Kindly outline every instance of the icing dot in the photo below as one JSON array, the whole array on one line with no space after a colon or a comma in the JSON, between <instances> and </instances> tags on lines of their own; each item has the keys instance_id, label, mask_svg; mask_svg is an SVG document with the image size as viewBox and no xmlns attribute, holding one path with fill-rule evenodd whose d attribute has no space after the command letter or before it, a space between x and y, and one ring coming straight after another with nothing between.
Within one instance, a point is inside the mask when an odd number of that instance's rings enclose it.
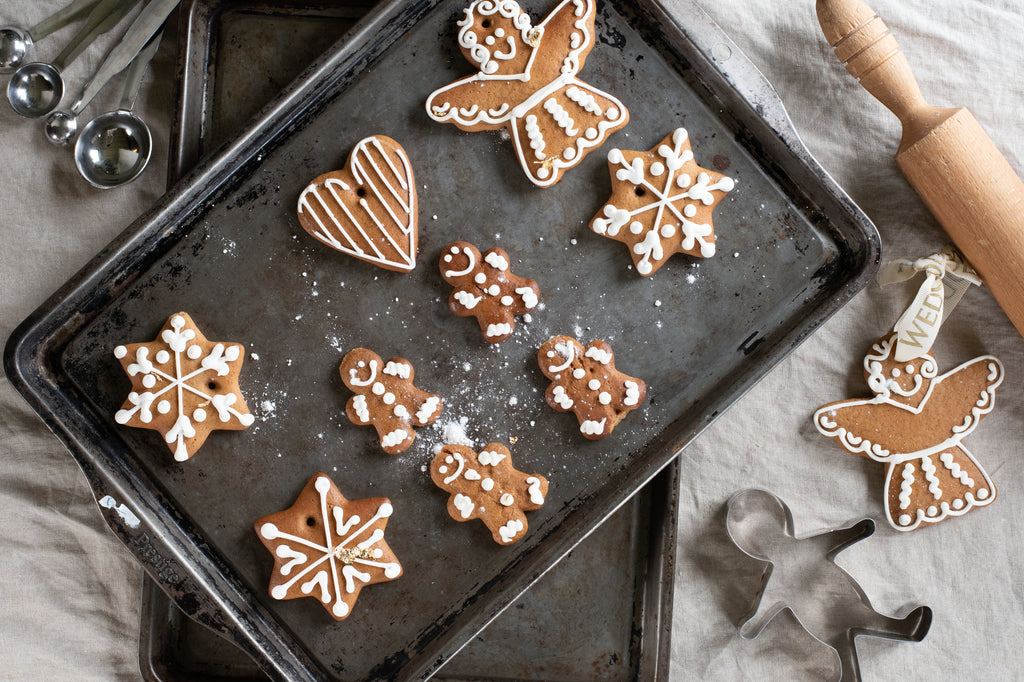
<instances>
[{"instance_id":1,"label":"icing dot","mask_svg":"<svg viewBox=\"0 0 1024 682\"><path fill-rule=\"evenodd\" d=\"M902 514L898 519L898 523L903 526L908 526L911 522L911 517L906 514Z\"/></svg>"},{"instance_id":2,"label":"icing dot","mask_svg":"<svg viewBox=\"0 0 1024 682\"><path fill-rule=\"evenodd\" d=\"M445 461L445 462L449 464L453 463L453 457L449 455L450 456L446 456Z\"/></svg>"},{"instance_id":3,"label":"icing dot","mask_svg":"<svg viewBox=\"0 0 1024 682\"><path fill-rule=\"evenodd\" d=\"M537 176L541 179L545 179L549 177L550 173L548 169L544 167L542 167L537 170Z\"/></svg>"},{"instance_id":4,"label":"icing dot","mask_svg":"<svg viewBox=\"0 0 1024 682\"><path fill-rule=\"evenodd\" d=\"M693 204L688 204L683 208L684 217L691 218L695 216L697 212L697 207Z\"/></svg>"},{"instance_id":5,"label":"icing dot","mask_svg":"<svg viewBox=\"0 0 1024 682\"><path fill-rule=\"evenodd\" d=\"M637 221L633 221L629 227L631 233L636 234L640 234L644 229L642 224Z\"/></svg>"},{"instance_id":6,"label":"icing dot","mask_svg":"<svg viewBox=\"0 0 1024 682\"><path fill-rule=\"evenodd\" d=\"M509 306L513 304L514 300L511 296L506 295L501 298L500 301L502 305Z\"/></svg>"},{"instance_id":7,"label":"icing dot","mask_svg":"<svg viewBox=\"0 0 1024 682\"><path fill-rule=\"evenodd\" d=\"M910 364L908 364L905 368L906 373L909 374L914 374L915 370L914 366Z\"/></svg>"},{"instance_id":8,"label":"icing dot","mask_svg":"<svg viewBox=\"0 0 1024 682\"><path fill-rule=\"evenodd\" d=\"M484 40L484 43L489 46L493 45L495 42L495 37L491 36L487 36Z\"/></svg>"},{"instance_id":9,"label":"icing dot","mask_svg":"<svg viewBox=\"0 0 1024 682\"><path fill-rule=\"evenodd\" d=\"M670 224L666 224L661 227L660 233L663 238L670 238L674 236L676 231L674 226Z\"/></svg>"},{"instance_id":10,"label":"icing dot","mask_svg":"<svg viewBox=\"0 0 1024 682\"><path fill-rule=\"evenodd\" d=\"M386 577L392 579L397 578L400 573L401 569L398 563L389 563L385 568L384 572Z\"/></svg>"},{"instance_id":11,"label":"icing dot","mask_svg":"<svg viewBox=\"0 0 1024 682\"><path fill-rule=\"evenodd\" d=\"M371 390L374 394L379 396L384 394L386 390L384 386L381 382L375 382L372 386Z\"/></svg>"},{"instance_id":12,"label":"icing dot","mask_svg":"<svg viewBox=\"0 0 1024 682\"><path fill-rule=\"evenodd\" d=\"M588 128L584 133L587 139L591 140L596 139L598 135L598 131L594 128Z\"/></svg>"},{"instance_id":13,"label":"icing dot","mask_svg":"<svg viewBox=\"0 0 1024 682\"><path fill-rule=\"evenodd\" d=\"M901 376L901 371L897 368L893 368L891 374L893 378L897 378Z\"/></svg>"},{"instance_id":14,"label":"icing dot","mask_svg":"<svg viewBox=\"0 0 1024 682\"><path fill-rule=\"evenodd\" d=\"M514 497L509 493L505 493L500 497L499 501L502 506L511 506L514 502Z\"/></svg>"},{"instance_id":15,"label":"icing dot","mask_svg":"<svg viewBox=\"0 0 1024 682\"><path fill-rule=\"evenodd\" d=\"M444 465L441 465L438 469L439 473L442 474L446 474L448 471L448 467Z\"/></svg>"},{"instance_id":16,"label":"icing dot","mask_svg":"<svg viewBox=\"0 0 1024 682\"><path fill-rule=\"evenodd\" d=\"M665 170L665 166L659 162L654 162L650 167L650 172L653 176L657 177L662 175Z\"/></svg>"},{"instance_id":17,"label":"icing dot","mask_svg":"<svg viewBox=\"0 0 1024 682\"><path fill-rule=\"evenodd\" d=\"M185 320L179 315L175 315L171 321L172 327L183 327L185 324Z\"/></svg>"},{"instance_id":18,"label":"icing dot","mask_svg":"<svg viewBox=\"0 0 1024 682\"><path fill-rule=\"evenodd\" d=\"M114 350L114 354L115 358L120 359L126 357L128 352L127 348L122 345L118 345Z\"/></svg>"},{"instance_id":19,"label":"icing dot","mask_svg":"<svg viewBox=\"0 0 1024 682\"><path fill-rule=\"evenodd\" d=\"M207 414L205 410L201 408L197 408L193 413L193 418L195 421L200 423L206 420Z\"/></svg>"},{"instance_id":20,"label":"icing dot","mask_svg":"<svg viewBox=\"0 0 1024 682\"><path fill-rule=\"evenodd\" d=\"M385 404L390 405L394 404L396 399L394 394L390 392L385 393L382 399Z\"/></svg>"},{"instance_id":21,"label":"icing dot","mask_svg":"<svg viewBox=\"0 0 1024 682\"><path fill-rule=\"evenodd\" d=\"M158 412L162 414L166 414L171 410L171 405L169 401L163 400L158 403L157 408Z\"/></svg>"},{"instance_id":22,"label":"icing dot","mask_svg":"<svg viewBox=\"0 0 1024 682\"><path fill-rule=\"evenodd\" d=\"M383 555L383 550L379 548L374 548L373 552L372 553L373 558L378 559L382 557Z\"/></svg>"},{"instance_id":23,"label":"icing dot","mask_svg":"<svg viewBox=\"0 0 1024 682\"><path fill-rule=\"evenodd\" d=\"M191 345L187 351L187 355L190 359L195 360L199 358L202 354L202 348L197 345Z\"/></svg>"},{"instance_id":24,"label":"icing dot","mask_svg":"<svg viewBox=\"0 0 1024 682\"><path fill-rule=\"evenodd\" d=\"M563 152L563 157L567 160L573 160L576 156L576 151L571 147L567 147Z\"/></svg>"},{"instance_id":25,"label":"icing dot","mask_svg":"<svg viewBox=\"0 0 1024 682\"><path fill-rule=\"evenodd\" d=\"M144 375L142 382L144 387L148 388L152 388L156 385L157 381L156 377L153 375Z\"/></svg>"},{"instance_id":26,"label":"icing dot","mask_svg":"<svg viewBox=\"0 0 1024 682\"><path fill-rule=\"evenodd\" d=\"M483 273L479 273L474 277L474 281L478 284L483 284L486 280L486 275Z\"/></svg>"},{"instance_id":27,"label":"icing dot","mask_svg":"<svg viewBox=\"0 0 1024 682\"><path fill-rule=\"evenodd\" d=\"M485 491L491 491L494 486L494 481L490 478L486 478L481 481L481 488Z\"/></svg>"},{"instance_id":28,"label":"icing dot","mask_svg":"<svg viewBox=\"0 0 1024 682\"><path fill-rule=\"evenodd\" d=\"M986 500L989 496L989 492L986 488L982 488L977 491L977 499L982 500Z\"/></svg>"},{"instance_id":29,"label":"icing dot","mask_svg":"<svg viewBox=\"0 0 1024 682\"><path fill-rule=\"evenodd\" d=\"M927 516L932 517L936 516L938 513L938 509L934 506L929 506L927 510L926 511Z\"/></svg>"},{"instance_id":30,"label":"icing dot","mask_svg":"<svg viewBox=\"0 0 1024 682\"><path fill-rule=\"evenodd\" d=\"M546 353L547 357L551 358L555 355L554 351L550 350Z\"/></svg>"},{"instance_id":31,"label":"icing dot","mask_svg":"<svg viewBox=\"0 0 1024 682\"><path fill-rule=\"evenodd\" d=\"M316 480L315 484L315 488L318 492L322 493L326 493L330 488L331 484L329 480L325 477L321 476Z\"/></svg>"},{"instance_id":32,"label":"icing dot","mask_svg":"<svg viewBox=\"0 0 1024 682\"><path fill-rule=\"evenodd\" d=\"M449 255L445 255L444 260L446 263L450 263L452 261L452 257L449 253Z\"/></svg>"},{"instance_id":33,"label":"icing dot","mask_svg":"<svg viewBox=\"0 0 1024 682\"><path fill-rule=\"evenodd\" d=\"M619 115L619 110L613 106L608 108L605 112L605 116L610 119L616 119Z\"/></svg>"},{"instance_id":34,"label":"icing dot","mask_svg":"<svg viewBox=\"0 0 1024 682\"><path fill-rule=\"evenodd\" d=\"M390 517L393 513L393 506L387 502L383 502L378 509L378 514L382 517L386 518Z\"/></svg>"},{"instance_id":35,"label":"icing dot","mask_svg":"<svg viewBox=\"0 0 1024 682\"><path fill-rule=\"evenodd\" d=\"M335 603L332 608L332 612L335 616L342 617L346 616L349 612L349 608L347 604L339 598Z\"/></svg>"},{"instance_id":36,"label":"icing dot","mask_svg":"<svg viewBox=\"0 0 1024 682\"><path fill-rule=\"evenodd\" d=\"M504 29L499 27L495 30L494 35L497 38L502 38L506 35Z\"/></svg>"},{"instance_id":37,"label":"icing dot","mask_svg":"<svg viewBox=\"0 0 1024 682\"><path fill-rule=\"evenodd\" d=\"M592 390L598 390L601 385L600 381L596 379L591 379L588 383L588 387Z\"/></svg>"},{"instance_id":38,"label":"icing dot","mask_svg":"<svg viewBox=\"0 0 1024 682\"><path fill-rule=\"evenodd\" d=\"M953 501L952 505L953 509L958 510L962 509L964 506L964 502L963 500L958 498Z\"/></svg>"},{"instance_id":39,"label":"icing dot","mask_svg":"<svg viewBox=\"0 0 1024 682\"><path fill-rule=\"evenodd\" d=\"M451 251L452 254L458 254L460 250L459 247L452 247L450 251Z\"/></svg>"},{"instance_id":40,"label":"icing dot","mask_svg":"<svg viewBox=\"0 0 1024 682\"><path fill-rule=\"evenodd\" d=\"M264 538L272 540L278 538L278 530L275 524L271 523L266 523L261 526L260 533Z\"/></svg>"},{"instance_id":41,"label":"icing dot","mask_svg":"<svg viewBox=\"0 0 1024 682\"><path fill-rule=\"evenodd\" d=\"M497 296L500 292L500 288L497 284L493 284L487 289L488 293L492 296Z\"/></svg>"},{"instance_id":42,"label":"icing dot","mask_svg":"<svg viewBox=\"0 0 1024 682\"><path fill-rule=\"evenodd\" d=\"M397 404L393 410L394 415L399 418L405 419L410 416L408 411L406 407L401 404Z\"/></svg>"},{"instance_id":43,"label":"icing dot","mask_svg":"<svg viewBox=\"0 0 1024 682\"><path fill-rule=\"evenodd\" d=\"M170 354L165 350L161 350L156 354L155 358L158 364L166 364L170 359Z\"/></svg>"},{"instance_id":44,"label":"icing dot","mask_svg":"<svg viewBox=\"0 0 1024 682\"><path fill-rule=\"evenodd\" d=\"M676 178L676 182L677 186L681 188L685 188L689 187L691 183L691 179L689 175L684 173Z\"/></svg>"},{"instance_id":45,"label":"icing dot","mask_svg":"<svg viewBox=\"0 0 1024 682\"><path fill-rule=\"evenodd\" d=\"M278 600L282 600L287 596L287 589L283 585L279 585L274 587L271 593L274 598Z\"/></svg>"},{"instance_id":46,"label":"icing dot","mask_svg":"<svg viewBox=\"0 0 1024 682\"><path fill-rule=\"evenodd\" d=\"M573 377L576 379L581 379L585 376L586 372L582 368L578 368L573 370Z\"/></svg>"},{"instance_id":47,"label":"icing dot","mask_svg":"<svg viewBox=\"0 0 1024 682\"><path fill-rule=\"evenodd\" d=\"M608 405L611 401L611 395L607 392L601 392L598 397L600 404L604 405Z\"/></svg>"},{"instance_id":48,"label":"icing dot","mask_svg":"<svg viewBox=\"0 0 1024 682\"><path fill-rule=\"evenodd\" d=\"M366 364L364 361L360 361L357 363L357 367L362 368L363 366L364 368Z\"/></svg>"}]
</instances>

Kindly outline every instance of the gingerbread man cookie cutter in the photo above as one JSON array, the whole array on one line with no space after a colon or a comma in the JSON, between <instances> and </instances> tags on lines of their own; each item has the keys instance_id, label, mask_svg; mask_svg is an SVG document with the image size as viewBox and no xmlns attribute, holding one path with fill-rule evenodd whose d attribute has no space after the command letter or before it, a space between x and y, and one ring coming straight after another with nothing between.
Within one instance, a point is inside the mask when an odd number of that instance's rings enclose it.
<instances>
[{"instance_id":1,"label":"gingerbread man cookie cutter","mask_svg":"<svg viewBox=\"0 0 1024 682\"><path fill-rule=\"evenodd\" d=\"M900 641L921 642L930 630L932 611L928 606L917 606L902 617L891 617L877 611L855 580L835 562L836 556L850 546L872 535L875 529L874 520L866 518L849 526L798 537L794 533L793 515L784 501L770 492L758 489L747 489L737 493L727 502L726 531L733 543L747 555L766 564L751 610L740 625L740 635L745 639L755 639L781 611L789 611L808 634L834 651L838 659L840 682L860 682L861 678L855 642L857 636L867 636ZM827 608L823 607L822 600L829 600Z\"/></svg>"}]
</instances>

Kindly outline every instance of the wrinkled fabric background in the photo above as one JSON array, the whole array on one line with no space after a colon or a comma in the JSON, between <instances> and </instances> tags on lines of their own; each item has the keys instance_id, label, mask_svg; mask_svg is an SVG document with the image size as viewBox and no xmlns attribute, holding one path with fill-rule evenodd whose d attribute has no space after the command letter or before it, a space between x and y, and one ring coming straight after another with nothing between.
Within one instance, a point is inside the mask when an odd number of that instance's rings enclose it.
<instances>
[{"instance_id":1,"label":"wrinkled fabric background","mask_svg":"<svg viewBox=\"0 0 1024 682\"><path fill-rule=\"evenodd\" d=\"M972 288L946 324L934 349L942 372L981 353L996 354L1007 369L994 411L966 442L997 485L999 498L992 506L907 535L889 529L882 512L883 466L845 453L815 432L808 416L822 403L866 394L860 368L864 352L896 319L912 296L911 286L869 286L701 436L683 455L672 656L674 680L827 679L833 664L828 651L783 614L753 642L737 637L737 628L757 587L761 566L739 553L723 532L724 504L733 493L748 486L770 489L789 504L801 535L872 516L879 525L875 535L842 553L838 562L857 580L878 611L897 615L920 603L935 610L931 633L918 645L860 638L861 668L865 680L1015 679L1024 674L1024 655L1017 635L1024 624L1024 526L1024 457L1020 451L1024 435L1024 342L986 291ZM0 679L138 680L138 613L141 571L101 521L92 495L74 461L10 386L0 378ZM892 161L901 131L895 118L848 77L820 36L812 1L719 0L705 8L774 85L807 147L876 224L883 240L883 260L926 256L948 242ZM175 40L167 38L147 76L137 110L153 128L156 147L149 171L130 187L100 193L77 178L70 153L45 143L39 121L26 121L0 105L0 337L4 337L163 192L173 94ZM1024 8L1018 0L875 0L875 5L899 40L930 103L941 106L968 106L1016 169L1024 171ZM31 25L63 4L63 0L5 0L0 6L0 24ZM67 70L72 93L101 61L108 45L100 42ZM113 109L119 97L118 85L102 93L89 112ZM38 55L52 59L71 30L41 42Z\"/></svg>"}]
</instances>

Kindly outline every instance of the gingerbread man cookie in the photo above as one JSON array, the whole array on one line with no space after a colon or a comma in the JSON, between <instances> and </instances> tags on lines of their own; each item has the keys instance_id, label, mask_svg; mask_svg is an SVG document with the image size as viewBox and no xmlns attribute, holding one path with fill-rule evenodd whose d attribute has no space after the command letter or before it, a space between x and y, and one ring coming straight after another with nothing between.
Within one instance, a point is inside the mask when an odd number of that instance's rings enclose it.
<instances>
[{"instance_id":1,"label":"gingerbread man cookie","mask_svg":"<svg viewBox=\"0 0 1024 682\"><path fill-rule=\"evenodd\" d=\"M585 348L576 339L566 336L555 336L543 344L538 353L538 361L542 371L552 382L546 392L546 402L557 411L573 411L579 420L581 433L590 440L598 440L608 435L627 413L637 408L646 395L646 385L642 380L626 375L615 368L614 355L610 346L603 341L593 341Z\"/></svg>"},{"instance_id":2,"label":"gingerbread man cookie","mask_svg":"<svg viewBox=\"0 0 1024 682\"><path fill-rule=\"evenodd\" d=\"M114 354L131 379L132 390L123 406L114 416L119 424L159 431L172 451L176 461L184 461L192 457L205 441L212 429L241 430L255 422L237 385L244 358L244 347L236 343L208 341L188 315L184 312L171 315L155 341L116 346Z\"/></svg>"},{"instance_id":3,"label":"gingerbread man cookie","mask_svg":"<svg viewBox=\"0 0 1024 682\"><path fill-rule=\"evenodd\" d=\"M940 376L932 353L901 363L894 358L897 335L893 333L876 342L864 360L864 374L874 398L829 403L814 413L815 427L846 450L886 464L885 511L891 525L897 530L910 531L924 524L934 524L950 516L960 516L975 507L989 505L997 493L991 479L961 442L994 407L994 393L1004 377L1001 363L992 356L980 356Z\"/></svg>"},{"instance_id":4,"label":"gingerbread man cookie","mask_svg":"<svg viewBox=\"0 0 1024 682\"><path fill-rule=\"evenodd\" d=\"M339 251L393 271L408 272L414 269L418 242L418 216L416 188L411 165L403 148L391 138L378 135L361 140L351 153L343 170L330 172L316 178L303 190L298 202L298 219L303 229L318 240Z\"/></svg>"},{"instance_id":5,"label":"gingerbread man cookie","mask_svg":"<svg viewBox=\"0 0 1024 682\"><path fill-rule=\"evenodd\" d=\"M459 21L458 43L464 56L480 70L432 93L425 104L428 115L437 122L450 122L465 131L495 130L505 127L509 132L520 164L532 183L545 188L558 182L564 172L580 163L590 151L600 146L610 134L628 124L628 109L618 100L576 78L595 42L596 0L562 0L540 24L532 26L531 19L514 0L474 0Z\"/></svg>"},{"instance_id":6,"label":"gingerbread man cookie","mask_svg":"<svg viewBox=\"0 0 1024 682\"><path fill-rule=\"evenodd\" d=\"M492 248L482 255L477 247L462 241L451 243L445 248L439 265L443 279L455 288L449 298L449 307L453 313L461 317L475 316L485 340L491 343L500 343L511 336L515 323L514 317L529 312L539 303L539 287L535 281L513 275L510 270L508 253L499 248Z\"/></svg>"},{"instance_id":7,"label":"gingerbread man cookie","mask_svg":"<svg viewBox=\"0 0 1024 682\"><path fill-rule=\"evenodd\" d=\"M413 427L425 426L435 421L442 411L442 401L439 396L420 390L413 385L414 370L410 362L403 358L392 358L385 363L377 353L364 348L357 348L345 355L339 370L346 386L356 393L347 403L346 412L352 422L359 425L373 425L377 431L382 449L389 454L396 454L407 449L415 438Z\"/></svg>"},{"instance_id":8,"label":"gingerbread man cookie","mask_svg":"<svg viewBox=\"0 0 1024 682\"><path fill-rule=\"evenodd\" d=\"M490 531L495 542L505 545L515 543L528 532L525 512L540 508L544 503L548 488L547 480L538 474L526 474L514 469L508 448L498 443L488 443L479 454L464 445L448 444L436 455L431 464L431 478L438 487L450 493L447 508L451 517L460 522L480 518Z\"/></svg>"},{"instance_id":9,"label":"gingerbread man cookie","mask_svg":"<svg viewBox=\"0 0 1024 682\"><path fill-rule=\"evenodd\" d=\"M711 216L714 206L736 185L733 179L696 165L686 129L678 128L650 151L627 151L612 149L608 155L608 164L612 176L613 192L609 201L592 220L590 226L595 233L617 240L628 246L637 272L644 276L652 275L676 252L707 258L715 254L715 237Z\"/></svg>"},{"instance_id":10,"label":"gingerbread man cookie","mask_svg":"<svg viewBox=\"0 0 1024 682\"><path fill-rule=\"evenodd\" d=\"M402 567L384 539L386 525L394 509L387 498L372 498L353 501L346 500L329 477L319 472L307 483L293 505L287 509L261 518L254 523L257 535L274 557L274 566L269 584L270 595L277 600L311 597L318 599L331 616L338 620L348 618L363 586L394 580L402 575Z\"/></svg>"}]
</instances>

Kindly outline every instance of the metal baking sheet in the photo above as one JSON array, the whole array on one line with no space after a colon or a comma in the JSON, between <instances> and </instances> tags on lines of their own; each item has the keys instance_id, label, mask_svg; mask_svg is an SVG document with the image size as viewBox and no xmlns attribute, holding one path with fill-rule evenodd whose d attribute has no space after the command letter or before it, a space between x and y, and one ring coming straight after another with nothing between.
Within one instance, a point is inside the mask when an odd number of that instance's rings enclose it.
<instances>
[{"instance_id":1,"label":"metal baking sheet","mask_svg":"<svg viewBox=\"0 0 1024 682\"><path fill-rule=\"evenodd\" d=\"M71 449L97 492L129 505L142 522L135 528L102 511L113 529L187 614L231 637L278 679L410 679L428 676L680 452L700 431L868 281L878 261L878 237L871 225L801 146L772 89L699 8L686 0L608 0L599 6L599 40L581 76L630 105L632 121L609 144L646 150L680 123L688 128L698 160L729 172L739 184L716 211L720 256L706 261L677 257L647 280L628 270L621 246L588 233L586 223L610 194L603 155L594 153L557 186L543 191L529 185L501 135L467 134L429 121L421 106L430 91L470 72L453 40L460 7L437 0L397 1L377 9L269 108L258 122L185 178L17 330L4 353L8 375ZM490 544L481 525L453 524L424 470L442 429L421 429L417 444L398 457L382 456L371 432L353 427L342 414L347 394L336 369L344 351L360 345L413 360L420 385L442 394L447 402L440 424L465 419L467 434L478 443L515 438L518 465L545 474L552 483L546 506L530 515L530 534L511 549ZM288 506L309 476L320 469L333 476L348 498L387 495L396 503L388 540L404 563L404 578L367 590L350 619L334 623L312 603L272 601L266 593L270 559L250 528L254 518ZM210 338L243 341L251 354L240 383L259 421L250 431L212 436L194 461L175 465L157 434L117 427L112 417L129 387L110 351L120 342L152 338L168 314L187 309ZM309 178L340 166L355 141L381 131L403 142L420 184L420 267L400 276L328 251L301 233L294 214L295 199ZM648 400L606 440L584 442L572 417L550 411L541 398L546 384L534 360L538 345L557 332L610 341L624 371L649 381ZM545 307L499 348L485 347L474 325L450 316L435 264L442 247L456 237L487 246L499 242L514 255L514 268L540 280ZM554 3L538 0L522 4L538 18Z\"/></svg>"},{"instance_id":2,"label":"metal baking sheet","mask_svg":"<svg viewBox=\"0 0 1024 682\"><path fill-rule=\"evenodd\" d=\"M564 681L668 680L679 467L674 460L658 477L606 521L437 672L436 679L495 679L495 675L520 679L558 679ZM175 178L198 161L204 150L213 149L271 98L267 84L284 85L354 24L369 8L357 2L322 5L293 0L253 3L234 0L192 0L179 27L178 94L176 130L191 129L192 136L175 134L169 176ZM256 664L222 637L188 619L147 577L140 626L140 670L149 682L182 682L195 679L267 680Z\"/></svg>"}]
</instances>

